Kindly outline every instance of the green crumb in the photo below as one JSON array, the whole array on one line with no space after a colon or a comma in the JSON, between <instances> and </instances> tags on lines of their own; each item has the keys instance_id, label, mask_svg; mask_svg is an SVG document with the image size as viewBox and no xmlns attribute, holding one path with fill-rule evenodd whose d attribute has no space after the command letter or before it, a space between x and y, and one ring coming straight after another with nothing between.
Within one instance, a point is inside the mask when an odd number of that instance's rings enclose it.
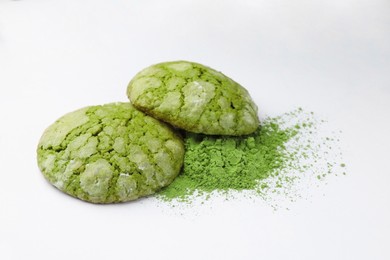
<instances>
[{"instance_id":1,"label":"green crumb","mask_svg":"<svg viewBox=\"0 0 390 260\"><path fill-rule=\"evenodd\" d=\"M342 167L346 167L346 164L345 163L341 163L340 166Z\"/></svg>"},{"instance_id":2,"label":"green crumb","mask_svg":"<svg viewBox=\"0 0 390 260\"><path fill-rule=\"evenodd\" d=\"M231 198L237 194L242 194L247 198L261 197L277 207L274 203L276 197L293 201L303 196L302 191L311 187L318 186L315 182L325 183L330 173L338 173L337 165L346 165L340 162L342 156L333 133L323 133L321 126L323 122L315 118L312 112L305 112L302 107L279 116L266 118L253 134L242 136L213 136L184 132L185 153L182 171L170 185L157 193L157 198L163 201L191 203L197 198L207 200L217 194Z\"/></svg>"},{"instance_id":3,"label":"green crumb","mask_svg":"<svg viewBox=\"0 0 390 260\"><path fill-rule=\"evenodd\" d=\"M286 166L292 156L286 152L285 144L297 133L292 129L282 129L275 121L267 120L253 134L241 137L211 136L191 133L187 132L185 138L185 149L186 151L182 173L167 187L159 193L159 197L164 200L170 200L177 199L183 201L187 201L188 197L195 194L206 194L216 191L222 193L233 191L253 190L267 188L267 184L259 184L260 181L278 175L278 171ZM277 187L284 185L278 182Z\"/></svg>"}]
</instances>

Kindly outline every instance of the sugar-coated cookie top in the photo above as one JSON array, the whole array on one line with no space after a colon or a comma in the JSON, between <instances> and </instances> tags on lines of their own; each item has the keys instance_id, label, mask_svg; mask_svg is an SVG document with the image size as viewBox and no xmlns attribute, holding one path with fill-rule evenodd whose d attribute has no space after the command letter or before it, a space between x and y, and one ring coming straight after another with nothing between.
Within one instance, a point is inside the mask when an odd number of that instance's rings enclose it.
<instances>
[{"instance_id":1,"label":"sugar-coated cookie top","mask_svg":"<svg viewBox=\"0 0 390 260\"><path fill-rule=\"evenodd\" d=\"M247 90L225 75L213 69L200 64L186 61L176 61L157 64L144 69L133 78L129 84L127 94L134 106L156 118L191 132L215 135L243 135L252 133L258 128L259 124L257 107L252 100Z\"/></svg>"},{"instance_id":2,"label":"sugar-coated cookie top","mask_svg":"<svg viewBox=\"0 0 390 260\"><path fill-rule=\"evenodd\" d=\"M171 183L178 174L183 163L184 149L182 139L167 125L137 110L129 103L113 103L108 105L87 107L67 114L48 127L41 138L37 150L39 167L46 178L59 189L75 197L94 203L108 203L126 201L151 194L157 190Z\"/></svg>"}]
</instances>

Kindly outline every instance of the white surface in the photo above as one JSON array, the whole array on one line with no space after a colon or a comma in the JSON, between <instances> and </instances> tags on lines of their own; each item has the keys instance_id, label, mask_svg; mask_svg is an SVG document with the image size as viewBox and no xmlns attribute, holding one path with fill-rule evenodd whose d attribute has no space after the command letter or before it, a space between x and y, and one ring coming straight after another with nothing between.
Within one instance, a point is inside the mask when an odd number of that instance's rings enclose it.
<instances>
[{"instance_id":1,"label":"white surface","mask_svg":"<svg viewBox=\"0 0 390 260\"><path fill-rule=\"evenodd\" d=\"M10 1L0 0L0 219L0 259L269 259L380 259L390 259L390 171L389 167L390 125L390 2L385 0L269 1L205 1L176 1L30 0ZM345 177L334 178L326 187L313 189L311 198L293 203L290 210L275 210L263 203L239 202L216 203L192 214L190 209L183 215L161 208L156 201L149 199L120 205L98 206L84 203L59 193L43 179L36 165L35 149L42 130L63 114L83 106L126 100L125 90L128 82L137 71L153 63L178 59L194 60L220 70L248 88L261 110L261 116L282 114L300 106L328 119L334 129L343 131L341 143L349 174Z\"/></svg>"}]
</instances>

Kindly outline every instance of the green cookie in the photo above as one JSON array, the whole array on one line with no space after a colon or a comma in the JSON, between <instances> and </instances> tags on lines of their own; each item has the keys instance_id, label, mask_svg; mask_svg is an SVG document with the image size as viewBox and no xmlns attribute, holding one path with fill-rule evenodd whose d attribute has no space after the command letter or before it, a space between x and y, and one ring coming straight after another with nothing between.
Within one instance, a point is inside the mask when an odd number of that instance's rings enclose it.
<instances>
[{"instance_id":1,"label":"green cookie","mask_svg":"<svg viewBox=\"0 0 390 260\"><path fill-rule=\"evenodd\" d=\"M183 163L184 151L183 140L169 126L137 110L129 103L113 103L108 105L87 107L65 115L47 128L40 140L37 151L38 165L46 179L61 191L83 200L95 203L111 203L128 201L152 194L161 188L170 184L179 173Z\"/></svg>"},{"instance_id":2,"label":"green cookie","mask_svg":"<svg viewBox=\"0 0 390 260\"><path fill-rule=\"evenodd\" d=\"M157 64L147 68L138 73L131 81L128 86L127 95L135 107L159 119L179 128L192 132L214 135L243 135L252 133L258 128L259 124L257 107L252 100L247 90L237 83L220 72L200 64L184 61L177 61Z\"/></svg>"}]
</instances>

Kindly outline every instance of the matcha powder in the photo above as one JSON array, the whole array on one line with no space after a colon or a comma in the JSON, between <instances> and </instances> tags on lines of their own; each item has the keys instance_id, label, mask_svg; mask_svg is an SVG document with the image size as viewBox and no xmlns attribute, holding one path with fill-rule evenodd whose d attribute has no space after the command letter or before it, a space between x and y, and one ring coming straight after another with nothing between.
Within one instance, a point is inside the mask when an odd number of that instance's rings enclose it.
<instances>
[{"instance_id":1,"label":"matcha powder","mask_svg":"<svg viewBox=\"0 0 390 260\"><path fill-rule=\"evenodd\" d=\"M308 173L318 181L332 173L337 166L343 167L339 161L341 154L330 158L329 153L336 139L328 136L321 138L317 135L319 122L314 118L313 113L306 113L301 108L278 117L268 118L262 122L261 126L252 134L240 137L203 135L186 132L184 137L186 150L182 172L171 184L157 195L159 199L166 201L178 201L190 203L193 196L209 198L212 193L229 194L245 191L251 191L253 195L263 197L266 192L277 193L291 186L304 175ZM327 160L319 160L325 157L329 157ZM321 165L321 161L326 161L325 165Z\"/></svg>"}]
</instances>

